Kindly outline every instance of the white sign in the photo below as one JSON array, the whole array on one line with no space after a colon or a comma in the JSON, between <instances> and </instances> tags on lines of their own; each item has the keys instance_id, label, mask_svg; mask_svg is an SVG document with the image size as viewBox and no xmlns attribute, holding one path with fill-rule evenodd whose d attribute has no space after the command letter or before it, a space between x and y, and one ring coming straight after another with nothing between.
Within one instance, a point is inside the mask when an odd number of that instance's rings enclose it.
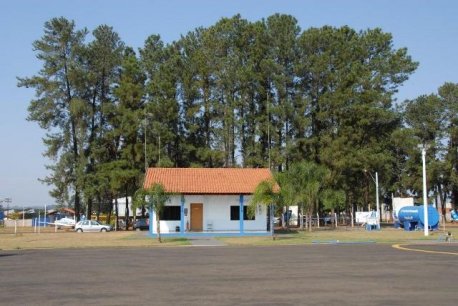
<instances>
[{"instance_id":1,"label":"white sign","mask_svg":"<svg viewBox=\"0 0 458 306\"><path fill-rule=\"evenodd\" d=\"M356 219L356 223L363 224L367 223L368 224L376 224L377 220L377 215L375 211L372 211L368 212L356 212L355 219Z\"/></svg>"}]
</instances>

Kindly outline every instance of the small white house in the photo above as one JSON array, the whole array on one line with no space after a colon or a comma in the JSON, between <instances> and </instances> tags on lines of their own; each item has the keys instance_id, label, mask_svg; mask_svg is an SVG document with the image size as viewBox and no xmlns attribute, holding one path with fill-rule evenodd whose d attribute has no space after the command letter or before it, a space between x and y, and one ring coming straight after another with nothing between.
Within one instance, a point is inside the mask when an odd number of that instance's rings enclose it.
<instances>
[{"instance_id":1,"label":"small white house","mask_svg":"<svg viewBox=\"0 0 458 306\"><path fill-rule=\"evenodd\" d=\"M145 178L144 188L148 188L157 183L162 184L166 191L173 194L163 211L160 220L160 226L161 234L178 236L199 235L221 236L226 235L265 235L270 234L271 225L267 207L262 205L257 206L254 218L248 217L247 210L251 196L259 183L265 180L273 180L270 169L229 168L149 168ZM150 233L156 235L156 216L150 208L149 215Z\"/></svg>"}]
</instances>

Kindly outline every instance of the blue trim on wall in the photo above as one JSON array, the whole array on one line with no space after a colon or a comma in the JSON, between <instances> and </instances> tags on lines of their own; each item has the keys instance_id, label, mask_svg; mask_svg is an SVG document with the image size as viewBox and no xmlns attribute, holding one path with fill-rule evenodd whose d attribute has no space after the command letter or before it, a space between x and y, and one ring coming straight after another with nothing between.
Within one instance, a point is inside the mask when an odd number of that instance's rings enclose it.
<instances>
[{"instance_id":1,"label":"blue trim on wall","mask_svg":"<svg viewBox=\"0 0 458 306\"><path fill-rule=\"evenodd\" d=\"M244 197L243 195L240 195L239 204L239 214L240 230L240 234L243 234L244 232Z\"/></svg>"},{"instance_id":2,"label":"blue trim on wall","mask_svg":"<svg viewBox=\"0 0 458 306\"><path fill-rule=\"evenodd\" d=\"M274 232L274 205L272 204L270 204L270 235L273 236Z\"/></svg>"},{"instance_id":3,"label":"blue trim on wall","mask_svg":"<svg viewBox=\"0 0 458 306\"><path fill-rule=\"evenodd\" d=\"M153 235L153 212L154 214L152 207L150 207L149 210L149 231L150 235Z\"/></svg>"},{"instance_id":4,"label":"blue trim on wall","mask_svg":"<svg viewBox=\"0 0 458 306\"><path fill-rule=\"evenodd\" d=\"M184 211L185 199L184 195L181 195L181 200L180 217L180 233L183 234L184 232Z\"/></svg>"},{"instance_id":5,"label":"blue trim on wall","mask_svg":"<svg viewBox=\"0 0 458 306\"><path fill-rule=\"evenodd\" d=\"M223 232L219 233L211 232L196 232L174 233L161 233L161 237L172 238L176 238L180 237L181 238L204 237L241 237L248 236L246 237L253 236L271 236L271 233L266 231L267 232L257 232L253 233L247 232L242 233L236 232ZM150 234L150 236L156 238L157 234L155 232L154 234Z\"/></svg>"}]
</instances>

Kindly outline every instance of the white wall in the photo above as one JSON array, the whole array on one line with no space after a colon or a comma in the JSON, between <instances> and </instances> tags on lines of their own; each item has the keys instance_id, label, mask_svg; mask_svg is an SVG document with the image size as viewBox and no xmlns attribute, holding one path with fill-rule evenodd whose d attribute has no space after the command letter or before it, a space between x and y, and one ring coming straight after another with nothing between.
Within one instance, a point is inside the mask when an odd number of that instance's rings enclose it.
<instances>
[{"instance_id":1,"label":"white wall","mask_svg":"<svg viewBox=\"0 0 458 306\"><path fill-rule=\"evenodd\" d=\"M118 217L125 217L126 205L126 198L124 197L122 198L118 198ZM132 201L132 197L128 197L129 205L129 217L133 217ZM136 216L138 217L141 216L141 208L137 208L136 212ZM112 212L114 216L116 212L115 203L113 200L113 210Z\"/></svg>"},{"instance_id":2,"label":"white wall","mask_svg":"<svg viewBox=\"0 0 458 306\"><path fill-rule=\"evenodd\" d=\"M234 221L230 220L230 206L239 206L240 195L185 195L185 207L188 211L188 215L185 216L184 225L185 230L188 221L190 225L190 203L203 203L203 230L207 232L209 223L213 223L213 231L239 231L240 227L240 221L238 220ZM267 223L267 208L259 205L256 211L255 220L244 220L244 231L266 231ZM160 221L161 233L175 232L176 226L180 226L180 221ZM173 196L168 205L181 206L181 195ZM244 205L248 207L250 196L244 195ZM153 233L156 233L155 223L156 221L156 215L154 215L154 220Z\"/></svg>"},{"instance_id":3,"label":"white wall","mask_svg":"<svg viewBox=\"0 0 458 306\"><path fill-rule=\"evenodd\" d=\"M4 226L7 227L12 227L14 228L15 226L20 227L32 227L32 219L27 219L23 220L23 219L14 220L8 219L4 219ZM16 226L15 224L16 222Z\"/></svg>"},{"instance_id":4,"label":"white wall","mask_svg":"<svg viewBox=\"0 0 458 306\"><path fill-rule=\"evenodd\" d=\"M289 225L293 226L297 226L298 224L299 213L298 206L296 205L292 206L288 206L288 210L292 211L291 212L291 215L289 221ZM286 210L286 205L283 209L283 212L287 211Z\"/></svg>"},{"instance_id":5,"label":"white wall","mask_svg":"<svg viewBox=\"0 0 458 306\"><path fill-rule=\"evenodd\" d=\"M414 198L412 197L403 198L397 197L393 197L392 202L395 218L397 218L400 209L407 206L414 206Z\"/></svg>"}]
</instances>

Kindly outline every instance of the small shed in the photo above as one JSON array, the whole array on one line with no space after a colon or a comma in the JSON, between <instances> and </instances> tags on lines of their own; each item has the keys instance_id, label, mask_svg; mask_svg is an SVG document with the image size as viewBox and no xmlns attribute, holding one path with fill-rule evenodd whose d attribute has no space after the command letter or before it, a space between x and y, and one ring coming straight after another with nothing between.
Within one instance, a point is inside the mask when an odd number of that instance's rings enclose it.
<instances>
[{"instance_id":1,"label":"small shed","mask_svg":"<svg viewBox=\"0 0 458 306\"><path fill-rule=\"evenodd\" d=\"M270 235L270 212L266 206L258 205L254 217L248 217L247 208L251 197L259 183L265 180L273 180L273 175L269 169L261 168L148 168L143 188L148 188L157 183L162 184L166 191L173 194L163 211L160 220L161 234L178 236L195 235L226 236L237 235ZM149 214L150 234L157 234L155 225L157 217L150 208Z\"/></svg>"}]
</instances>

